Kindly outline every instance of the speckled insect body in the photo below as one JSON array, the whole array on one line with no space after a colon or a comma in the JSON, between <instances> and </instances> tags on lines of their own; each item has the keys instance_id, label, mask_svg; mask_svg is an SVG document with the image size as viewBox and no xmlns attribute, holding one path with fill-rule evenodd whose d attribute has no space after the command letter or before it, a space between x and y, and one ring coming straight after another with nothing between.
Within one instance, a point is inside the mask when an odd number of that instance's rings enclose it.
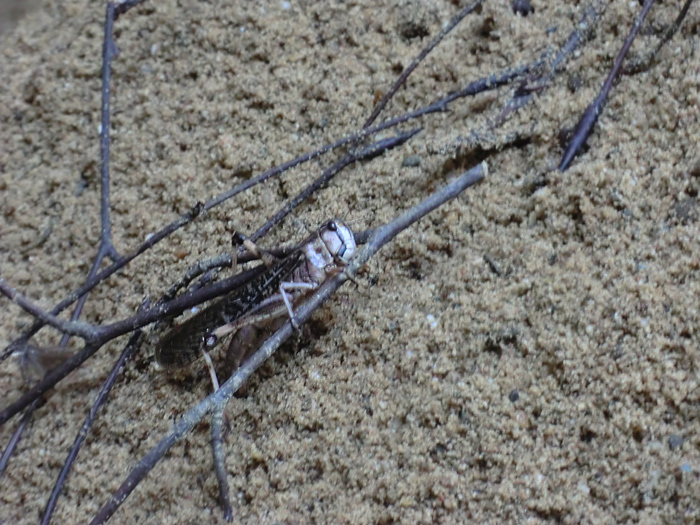
<instances>
[{"instance_id":1,"label":"speckled insect body","mask_svg":"<svg viewBox=\"0 0 700 525\"><path fill-rule=\"evenodd\" d=\"M315 232L305 240L287 257L269 263L269 267L234 293L219 300L185 322L175 327L161 339L156 350L156 358L159 364L166 368L177 368L187 366L218 344L221 338L244 327L279 317L287 313L294 325L293 305L333 275L337 274L355 252L356 245L353 233L341 220L333 219L325 223Z\"/></svg>"}]
</instances>

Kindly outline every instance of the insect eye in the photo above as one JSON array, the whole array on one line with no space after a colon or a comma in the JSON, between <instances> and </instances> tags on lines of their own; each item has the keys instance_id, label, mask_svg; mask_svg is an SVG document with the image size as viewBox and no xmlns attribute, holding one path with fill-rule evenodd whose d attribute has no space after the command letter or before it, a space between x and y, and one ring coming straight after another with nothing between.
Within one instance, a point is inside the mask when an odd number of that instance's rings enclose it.
<instances>
[{"instance_id":1,"label":"insect eye","mask_svg":"<svg viewBox=\"0 0 700 525\"><path fill-rule=\"evenodd\" d=\"M232 245L234 246L238 246L243 244L246 239L245 235L241 233L235 231L232 237Z\"/></svg>"},{"instance_id":2,"label":"insect eye","mask_svg":"<svg viewBox=\"0 0 700 525\"><path fill-rule=\"evenodd\" d=\"M338 229L337 225L335 221L330 221L327 226L329 230L334 232L338 230Z\"/></svg>"}]
</instances>

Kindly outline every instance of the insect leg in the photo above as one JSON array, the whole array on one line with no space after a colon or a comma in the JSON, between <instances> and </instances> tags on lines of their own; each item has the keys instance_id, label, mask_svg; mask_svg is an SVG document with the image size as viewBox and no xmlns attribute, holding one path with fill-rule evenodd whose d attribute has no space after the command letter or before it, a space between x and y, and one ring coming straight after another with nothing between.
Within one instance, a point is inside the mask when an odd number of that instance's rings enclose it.
<instances>
[{"instance_id":1,"label":"insect leg","mask_svg":"<svg viewBox=\"0 0 700 525\"><path fill-rule=\"evenodd\" d=\"M220 385L218 379L212 360L209 354L202 344L201 350L205 360L207 367L208 368L214 391L218 390Z\"/></svg>"},{"instance_id":2,"label":"insect leg","mask_svg":"<svg viewBox=\"0 0 700 525\"><path fill-rule=\"evenodd\" d=\"M239 232L235 232L232 239L232 243L235 245L243 245L246 250L261 260L266 267L270 268L278 261L277 257L262 249L254 242L247 238L246 236Z\"/></svg>"},{"instance_id":3,"label":"insect leg","mask_svg":"<svg viewBox=\"0 0 700 525\"><path fill-rule=\"evenodd\" d=\"M288 292L294 290L312 290L318 287L318 284L314 283L298 282L282 282L279 287L281 296L287 309L293 328L298 331L299 330L299 326L295 318Z\"/></svg>"}]
</instances>

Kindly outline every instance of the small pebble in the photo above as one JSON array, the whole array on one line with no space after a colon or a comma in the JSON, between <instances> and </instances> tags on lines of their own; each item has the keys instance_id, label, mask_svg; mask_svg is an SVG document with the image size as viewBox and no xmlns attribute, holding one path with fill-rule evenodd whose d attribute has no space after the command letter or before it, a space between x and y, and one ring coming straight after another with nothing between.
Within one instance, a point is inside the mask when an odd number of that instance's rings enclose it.
<instances>
[{"instance_id":1,"label":"small pebble","mask_svg":"<svg viewBox=\"0 0 700 525\"><path fill-rule=\"evenodd\" d=\"M517 389L515 389L511 391L508 397L511 402L514 403L519 400L519 393Z\"/></svg>"},{"instance_id":2,"label":"small pebble","mask_svg":"<svg viewBox=\"0 0 700 525\"><path fill-rule=\"evenodd\" d=\"M684 437L679 435L674 434L669 437L668 444L670 449L672 450L676 450L680 448L683 444L684 442Z\"/></svg>"},{"instance_id":3,"label":"small pebble","mask_svg":"<svg viewBox=\"0 0 700 525\"><path fill-rule=\"evenodd\" d=\"M416 155L412 155L414 156L409 156L404 159L402 163L403 168L404 167L416 167L420 165L421 160L420 156Z\"/></svg>"}]
</instances>

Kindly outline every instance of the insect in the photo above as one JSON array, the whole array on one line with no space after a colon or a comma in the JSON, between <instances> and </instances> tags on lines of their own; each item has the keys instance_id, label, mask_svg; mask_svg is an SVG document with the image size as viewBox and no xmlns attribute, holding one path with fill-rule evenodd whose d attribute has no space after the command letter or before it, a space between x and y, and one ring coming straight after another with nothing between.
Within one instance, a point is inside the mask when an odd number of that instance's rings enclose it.
<instances>
[{"instance_id":1,"label":"insect","mask_svg":"<svg viewBox=\"0 0 700 525\"><path fill-rule=\"evenodd\" d=\"M340 272L357 249L355 239L349 227L339 219L333 219L326 222L315 232L306 239L289 255L281 259L276 259L271 255L261 251L251 242L239 235L238 240L262 259L267 269L247 283L238 291L217 301L190 319L175 327L161 339L156 349L156 361L166 368L177 368L189 365L217 345L221 338L247 327L288 314L293 325L297 327L292 306L330 277ZM237 353L236 367L248 356L246 351Z\"/></svg>"}]
</instances>

